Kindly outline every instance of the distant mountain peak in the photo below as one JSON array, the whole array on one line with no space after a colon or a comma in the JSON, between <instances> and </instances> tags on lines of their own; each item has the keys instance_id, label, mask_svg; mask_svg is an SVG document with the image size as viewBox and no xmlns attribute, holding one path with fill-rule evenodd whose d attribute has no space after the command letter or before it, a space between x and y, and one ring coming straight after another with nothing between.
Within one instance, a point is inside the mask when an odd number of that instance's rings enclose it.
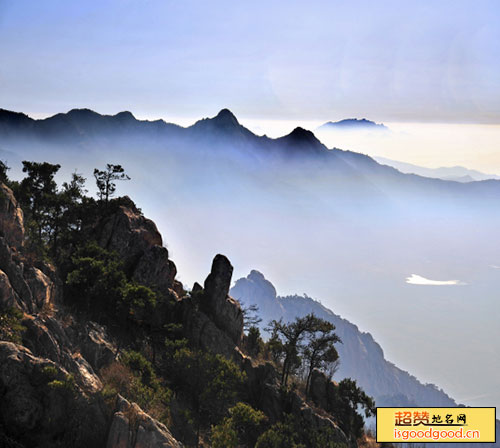
<instances>
[{"instance_id":1,"label":"distant mountain peak","mask_svg":"<svg viewBox=\"0 0 500 448\"><path fill-rule=\"evenodd\" d=\"M256 270L252 270L247 277L244 277L237 280L231 290L230 294L238 299L251 297L259 300L256 304L264 314L279 314L283 312L283 310L277 299L277 293L273 284L260 272Z\"/></svg>"},{"instance_id":2,"label":"distant mountain peak","mask_svg":"<svg viewBox=\"0 0 500 448\"><path fill-rule=\"evenodd\" d=\"M293 136L296 138L307 138L305 139L315 138L314 134L312 132L301 127L296 127L289 135L289 136Z\"/></svg>"},{"instance_id":3,"label":"distant mountain peak","mask_svg":"<svg viewBox=\"0 0 500 448\"><path fill-rule=\"evenodd\" d=\"M205 120L212 123L218 127L228 129L240 128L241 126L236 117L230 110L225 108L220 111L215 117Z\"/></svg>"},{"instance_id":4,"label":"distant mountain peak","mask_svg":"<svg viewBox=\"0 0 500 448\"><path fill-rule=\"evenodd\" d=\"M204 126L208 125L211 126L215 126L228 129L241 127L235 115L228 109L224 108L225 109L220 110L218 114L214 117L210 118L204 118L196 122L192 127L196 127L200 125Z\"/></svg>"},{"instance_id":5,"label":"distant mountain peak","mask_svg":"<svg viewBox=\"0 0 500 448\"><path fill-rule=\"evenodd\" d=\"M324 146L317 138L314 133L301 127L296 127L292 132L285 136L278 139L277 140L282 142L298 150L302 148L306 148L309 150L323 150Z\"/></svg>"},{"instance_id":6,"label":"distant mountain peak","mask_svg":"<svg viewBox=\"0 0 500 448\"><path fill-rule=\"evenodd\" d=\"M354 123L352 124L371 125L376 125L376 123L370 120L368 120L365 118L357 119L359 118L348 118L350 119L345 119L338 122L338 123L347 124Z\"/></svg>"},{"instance_id":7,"label":"distant mountain peak","mask_svg":"<svg viewBox=\"0 0 500 448\"><path fill-rule=\"evenodd\" d=\"M349 118L334 122L330 121L325 123L317 129L320 130L379 130L383 130L385 131L389 129L383 124L381 122L380 124L365 118L357 119L359 118Z\"/></svg>"},{"instance_id":8,"label":"distant mountain peak","mask_svg":"<svg viewBox=\"0 0 500 448\"><path fill-rule=\"evenodd\" d=\"M209 118L205 118L198 121L195 124L188 128L193 130L199 134L204 134L208 137L213 138L217 138L221 137L226 138L230 137L233 138L237 135L237 138L247 140L257 138L254 134L239 123L235 115L229 110L229 109L223 108L215 117Z\"/></svg>"},{"instance_id":9,"label":"distant mountain peak","mask_svg":"<svg viewBox=\"0 0 500 448\"><path fill-rule=\"evenodd\" d=\"M235 124L239 124L239 123L236 117L229 109L225 108L219 111L219 112L214 119L219 120L234 122Z\"/></svg>"},{"instance_id":10,"label":"distant mountain peak","mask_svg":"<svg viewBox=\"0 0 500 448\"><path fill-rule=\"evenodd\" d=\"M100 116L100 114L90 109L86 108L74 108L69 111L66 115L71 116Z\"/></svg>"},{"instance_id":11,"label":"distant mountain peak","mask_svg":"<svg viewBox=\"0 0 500 448\"><path fill-rule=\"evenodd\" d=\"M123 111L118 113L113 117L123 120L136 120L135 116L129 111Z\"/></svg>"},{"instance_id":12,"label":"distant mountain peak","mask_svg":"<svg viewBox=\"0 0 500 448\"><path fill-rule=\"evenodd\" d=\"M255 281L262 281L266 280L264 275L259 271L255 270L251 270L251 271L247 277L247 279Z\"/></svg>"}]
</instances>

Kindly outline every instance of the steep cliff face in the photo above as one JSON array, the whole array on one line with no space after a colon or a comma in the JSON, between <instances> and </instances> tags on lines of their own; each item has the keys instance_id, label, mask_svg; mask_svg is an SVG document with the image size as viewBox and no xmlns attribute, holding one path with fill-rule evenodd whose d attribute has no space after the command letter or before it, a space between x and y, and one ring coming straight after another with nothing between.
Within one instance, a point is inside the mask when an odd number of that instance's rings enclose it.
<instances>
[{"instance_id":1,"label":"steep cliff face","mask_svg":"<svg viewBox=\"0 0 500 448\"><path fill-rule=\"evenodd\" d=\"M141 214L130 199L124 197L124 202L128 202L128 206L120 206L117 211L97 225L95 231L100 245L107 250L115 251L125 263L126 269L130 275L140 283L151 287L166 295L176 294L182 295L182 284L174 279L178 271L173 261L169 259L168 251L162 244L162 238L155 223Z\"/></svg>"},{"instance_id":2,"label":"steep cliff face","mask_svg":"<svg viewBox=\"0 0 500 448\"><path fill-rule=\"evenodd\" d=\"M9 307L14 305L20 309L31 312L40 311L43 307L54 303L58 297L57 284L58 280L53 268L45 262L31 263L25 263L20 253L24 242L23 213L12 192L6 185L0 183L0 286L2 293L0 297L0 306Z\"/></svg>"},{"instance_id":3,"label":"steep cliff face","mask_svg":"<svg viewBox=\"0 0 500 448\"><path fill-rule=\"evenodd\" d=\"M37 446L105 447L109 448L128 447L181 447L163 425L146 415L134 404L117 402L115 410L106 405L100 393L103 386L97 371L115 360L116 345L109 337L105 328L93 322L86 322L69 313L61 302L61 282L54 267L42 261L33 262L23 256L24 231L22 211L9 188L0 183L0 313L13 308L21 311L21 324L24 328L22 339L15 342L0 341L0 446L26 447ZM161 238L153 222L142 219L135 209L120 209L113 220L114 230L106 222L102 234L107 236L105 243L116 249L120 249L126 261L131 256L135 258L155 258L151 253L160 252ZM169 289L175 286L175 265L168 260L168 255L163 254L154 268L148 274L146 279L161 288ZM133 422L125 415L135 415Z\"/></svg>"},{"instance_id":4,"label":"steep cliff face","mask_svg":"<svg viewBox=\"0 0 500 448\"><path fill-rule=\"evenodd\" d=\"M95 394L101 383L82 361L84 370L80 373L75 373L76 384L72 383L69 371L47 358L35 356L31 351L20 345L8 342L0 342L0 383L1 387L0 414L2 425L0 431L0 445L6 446L9 439L17 440L25 446L49 446L56 441L64 446L84 447L89 446L102 446L107 433L107 420L104 408ZM2 435L2 429L7 433Z\"/></svg>"},{"instance_id":5,"label":"steep cliff face","mask_svg":"<svg viewBox=\"0 0 500 448\"><path fill-rule=\"evenodd\" d=\"M23 248L24 235L23 214L10 189L1 185L3 193L0 212L0 314L12 309L19 310L23 332L10 341L0 339L0 446L28 447L33 446L48 447L165 448L182 446L167 427L147 414L136 404L118 395L111 403L104 393L104 371L120 359L124 331L88 320L89 312L79 312L63 298L63 284L55 267L48 263L27 257ZM356 441L340 429L333 417L305 402L298 393L280 391L276 369L270 362L259 362L245 355L239 346L243 338L243 315L240 303L229 295L233 267L224 255L216 255L203 287L196 283L188 295L176 279L176 269L154 223L143 216L130 200L122 198L120 205L110 214L96 220L94 227L87 230L103 248L117 252L131 281L149 287L162 298L152 315L144 316L144 323L150 328L161 328L168 323L180 324L183 335L192 347L233 360L246 377L241 394L252 406L263 411L271 425L291 412L314 430L327 430L336 442L355 447ZM179 396L172 401L172 422L180 417L175 408L179 403Z\"/></svg>"},{"instance_id":6,"label":"steep cliff face","mask_svg":"<svg viewBox=\"0 0 500 448\"><path fill-rule=\"evenodd\" d=\"M7 243L13 248L18 249L22 246L24 238L24 224L23 213L16 200L11 190L4 184L0 183L0 235L6 239Z\"/></svg>"}]
</instances>

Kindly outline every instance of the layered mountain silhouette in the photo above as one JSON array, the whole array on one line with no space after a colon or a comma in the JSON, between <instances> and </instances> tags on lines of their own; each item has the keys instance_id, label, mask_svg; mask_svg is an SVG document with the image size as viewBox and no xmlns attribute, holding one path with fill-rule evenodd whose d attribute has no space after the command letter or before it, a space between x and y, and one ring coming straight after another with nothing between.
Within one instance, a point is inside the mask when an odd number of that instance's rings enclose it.
<instances>
[{"instance_id":1,"label":"layered mountain silhouette","mask_svg":"<svg viewBox=\"0 0 500 448\"><path fill-rule=\"evenodd\" d=\"M491 179L500 180L500 176L492 174L488 174L475 170L470 169L460 166L429 168L381 157L375 157L376 161L381 164L391 166L404 173L411 174L416 174L420 176L449 180L457 182L470 182L487 180Z\"/></svg>"},{"instance_id":2,"label":"layered mountain silhouette","mask_svg":"<svg viewBox=\"0 0 500 448\"><path fill-rule=\"evenodd\" d=\"M234 114L227 109L221 110L215 117L201 119L191 126L185 128L162 120L137 120L131 112L126 111L113 115L103 115L88 109L76 109L47 118L36 120L22 113L0 109L0 144L4 150L26 143L43 147L65 147L69 144L82 148L103 147L134 141L140 142L143 147L153 146L168 150L190 151L195 155L200 152L240 152L264 163L276 158L281 161L306 162L316 164L317 170L325 169L334 176L331 180L343 183L346 178L353 180L367 194L378 194L387 187L398 185L394 191L411 193L440 194L456 197L480 194L482 199L500 193L500 182L479 182L461 185L451 182L403 173L392 167L380 164L369 156L336 148L330 149L320 142L311 131L298 127L289 134L275 139L264 136L258 136L240 124ZM366 120L349 119L342 121L340 126L382 126Z\"/></svg>"},{"instance_id":3,"label":"layered mountain silhouette","mask_svg":"<svg viewBox=\"0 0 500 448\"><path fill-rule=\"evenodd\" d=\"M278 295L273 284L258 271L252 270L247 277L238 279L229 293L246 306L255 305L259 308L258 314L262 318L261 329L265 333L265 328L271 320L293 321L297 317L301 317L311 313L334 324L342 342L337 348L341 362L338 370L333 379L354 378L368 394L374 397L378 406L423 406L446 407L457 406L456 402L443 391L433 384L422 384L417 378L385 359L383 350L370 333L361 332L356 325L343 318L310 297L297 295L282 297Z\"/></svg>"},{"instance_id":4,"label":"layered mountain silhouette","mask_svg":"<svg viewBox=\"0 0 500 448\"><path fill-rule=\"evenodd\" d=\"M44 140L48 142L61 141L73 139L79 143L89 139L108 136L127 135L138 132L151 136L170 134L174 134L179 126L159 120L153 121L137 120L131 112L124 111L114 115L102 115L89 109L73 109L66 113L60 113L44 119L35 120L24 114L0 109L0 136L10 138L34 138Z\"/></svg>"}]
</instances>

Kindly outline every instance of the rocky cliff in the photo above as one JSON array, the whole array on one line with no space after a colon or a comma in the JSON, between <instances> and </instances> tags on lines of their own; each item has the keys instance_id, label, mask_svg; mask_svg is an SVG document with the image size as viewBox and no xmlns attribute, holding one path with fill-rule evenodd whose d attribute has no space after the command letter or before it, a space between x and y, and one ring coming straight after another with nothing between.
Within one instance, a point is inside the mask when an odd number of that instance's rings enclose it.
<instances>
[{"instance_id":1,"label":"rocky cliff","mask_svg":"<svg viewBox=\"0 0 500 448\"><path fill-rule=\"evenodd\" d=\"M314 431L327 429L336 442L355 447L355 439L342 431L333 417L309 404L296 392L285 393L279 389L275 367L269 362L258 362L243 353L240 346L243 336L243 314L239 303L229 295L233 267L225 256L217 255L203 287L196 283L190 294L186 293L176 278L176 268L154 223L143 216L131 201L125 197L113 210L93 219L91 228L82 230L97 241L101 248L117 254L131 285L143 285L155 292L158 298L154 313L141 315L141 324L149 333L128 331L125 327L116 328L120 321L111 316L99 323L88 319L92 314L77 309L72 303L58 269L51 264L35 257L24 249L25 232L22 211L10 189L2 184L0 189L0 316L0 447L85 447L128 448L179 447L184 445L172 435L182 433L176 428L187 408L181 394L174 390L170 409L172 429L146 413L135 403L115 393L112 397L104 385L112 369L123 356L123 346L130 342L147 351L155 335L174 323L191 347L232 360L244 374L245 382L239 395L264 413L269 424L280 421L286 413L302 419ZM168 364L156 371L147 371L149 380L168 371ZM185 437L184 442L187 446L196 445L192 437ZM202 438L202 446L210 446L210 441ZM162 360L166 359L164 352L155 355ZM126 381L136 381L131 377L124 377Z\"/></svg>"},{"instance_id":2,"label":"rocky cliff","mask_svg":"<svg viewBox=\"0 0 500 448\"><path fill-rule=\"evenodd\" d=\"M21 323L24 328L22 339L15 342L0 341L0 446L14 447L46 446L128 448L137 447L180 447L167 428L147 415L135 404L120 398L110 408L100 393L103 387L98 371L115 360L117 351L116 342L109 337L105 328L93 322L87 322L70 313L61 301L62 291L61 281L54 267L48 263L27 259L23 253L24 228L22 211L9 188L2 184L0 188L0 311L13 308L21 311ZM174 281L175 268L161 244L161 238L154 223L142 217L135 209L122 207L98 229L103 245L118 249L133 271L133 275L155 285L176 297L179 284ZM150 263L152 269L144 271L143 265Z\"/></svg>"}]
</instances>

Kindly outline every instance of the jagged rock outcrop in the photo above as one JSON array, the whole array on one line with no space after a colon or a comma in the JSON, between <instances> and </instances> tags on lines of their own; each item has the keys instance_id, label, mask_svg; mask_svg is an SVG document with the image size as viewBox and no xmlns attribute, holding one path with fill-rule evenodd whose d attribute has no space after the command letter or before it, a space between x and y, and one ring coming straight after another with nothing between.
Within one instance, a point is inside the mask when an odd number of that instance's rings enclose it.
<instances>
[{"instance_id":1,"label":"jagged rock outcrop","mask_svg":"<svg viewBox=\"0 0 500 448\"><path fill-rule=\"evenodd\" d=\"M24 226L23 213L17 202L11 189L4 184L0 182L0 236L4 237L9 245L17 249L18 249L23 245L24 239Z\"/></svg>"},{"instance_id":2,"label":"jagged rock outcrop","mask_svg":"<svg viewBox=\"0 0 500 448\"><path fill-rule=\"evenodd\" d=\"M10 306L15 306L21 309L32 312L34 309L33 296L24 276L24 265L20 260L16 252L10 248L5 238L0 237L0 269L5 275L8 280L3 282L4 287L6 291L5 296L14 297L14 303L10 303Z\"/></svg>"},{"instance_id":3,"label":"jagged rock outcrop","mask_svg":"<svg viewBox=\"0 0 500 448\"><path fill-rule=\"evenodd\" d=\"M217 255L214 259L211 271L204 284L204 289L197 282L193 287L191 296L184 299L179 303L184 329L189 340L202 349L221 354L236 361L247 375L246 385L252 405L261 410L266 414L271 422L276 422L283 418L285 414L292 413L303 418L311 427L320 430L328 427L336 437L338 442L353 446L353 442L347 437L333 420L328 415L322 415L312 408L295 392L284 393L279 386L277 373L275 368L270 362L264 363L256 363L250 358L240 352L237 345L241 340L243 328L243 317L239 303L228 295L233 269L228 259L222 255Z\"/></svg>"},{"instance_id":4,"label":"jagged rock outcrop","mask_svg":"<svg viewBox=\"0 0 500 448\"><path fill-rule=\"evenodd\" d=\"M176 300L184 294L183 286L179 281L175 280L177 270L174 262L169 259L168 250L164 247L156 245L148 249L144 253L139 259L133 271L133 278L140 283L146 285L159 292L166 297L170 297Z\"/></svg>"},{"instance_id":5,"label":"jagged rock outcrop","mask_svg":"<svg viewBox=\"0 0 500 448\"><path fill-rule=\"evenodd\" d=\"M16 307L27 312L34 312L54 303L58 297L56 276L53 268L46 263L40 261L37 265L26 263L19 252L22 247L24 239L23 213L11 190L5 185L0 182L0 307Z\"/></svg>"},{"instance_id":6,"label":"jagged rock outcrop","mask_svg":"<svg viewBox=\"0 0 500 448\"><path fill-rule=\"evenodd\" d=\"M236 345L229 335L217 326L209 316L200 310L196 298L185 298L180 303L180 313L183 324L184 333L189 340L197 347L215 354L219 353L228 358L233 358L238 355L236 351Z\"/></svg>"},{"instance_id":7,"label":"jagged rock outcrop","mask_svg":"<svg viewBox=\"0 0 500 448\"><path fill-rule=\"evenodd\" d=\"M204 284L205 295L203 301L203 308L208 311L217 326L225 331L231 338L236 345L241 341L243 331L243 314L240 306L238 302L228 295L231 283L233 268L229 261L225 256L218 254L213 261L211 271Z\"/></svg>"},{"instance_id":8,"label":"jagged rock outcrop","mask_svg":"<svg viewBox=\"0 0 500 448\"><path fill-rule=\"evenodd\" d=\"M144 217L134 205L130 199L124 198L130 202L128 206L121 205L117 211L107 218L100 226L98 230L99 234L99 242L101 246L109 250L116 251L128 264L132 263L141 256L148 249L156 245L162 246L162 238L154 222Z\"/></svg>"},{"instance_id":9,"label":"jagged rock outcrop","mask_svg":"<svg viewBox=\"0 0 500 448\"><path fill-rule=\"evenodd\" d=\"M13 306L16 301L16 294L10 282L9 278L6 273L0 270L0 308L9 308Z\"/></svg>"},{"instance_id":10,"label":"jagged rock outcrop","mask_svg":"<svg viewBox=\"0 0 500 448\"><path fill-rule=\"evenodd\" d=\"M14 238L9 233L4 237L0 237L0 286L2 293L0 300L0 308L16 307L26 313L22 323L26 328L25 343L34 355L50 359L54 362L59 363L72 373L77 374L76 379L81 381L82 386L86 385L94 390L100 388L100 381L93 373L88 363L75 359L73 355L71 342L59 320L44 314L50 313L61 295L61 283L53 267L44 262L38 262L36 266L28 260L24 259L16 248L20 248L18 236ZM18 235L25 235L22 226L22 213L13 195L9 200L12 207L18 209L0 215L0 229L16 229L21 226L17 231ZM2 185L2 191L11 191Z\"/></svg>"},{"instance_id":11,"label":"jagged rock outcrop","mask_svg":"<svg viewBox=\"0 0 500 448\"><path fill-rule=\"evenodd\" d=\"M0 288L4 291L0 300L0 305L9 306L14 306L28 312L33 312L41 309L45 306L55 303L58 293L56 285L49 276L37 267L25 265L25 263L20 257L15 248L10 247L5 238L0 237L0 280ZM47 265L44 269L49 273L50 269Z\"/></svg>"},{"instance_id":12,"label":"jagged rock outcrop","mask_svg":"<svg viewBox=\"0 0 500 448\"><path fill-rule=\"evenodd\" d=\"M239 303L228 295L230 286L233 267L225 256L219 254L214 258L211 271L204 284L204 289L197 282L193 287L190 297L185 298L179 302L178 307L179 320L183 323L184 331L188 339L202 349L215 353L219 353L229 358L240 360L241 354L237 347L241 341L243 333L243 315Z\"/></svg>"},{"instance_id":13,"label":"jagged rock outcrop","mask_svg":"<svg viewBox=\"0 0 500 448\"><path fill-rule=\"evenodd\" d=\"M146 414L134 403L130 403L122 397L118 396L116 402L116 408L112 420L108 436L106 448L182 448L182 444L177 441L171 434L167 427Z\"/></svg>"},{"instance_id":14,"label":"jagged rock outcrop","mask_svg":"<svg viewBox=\"0 0 500 448\"><path fill-rule=\"evenodd\" d=\"M25 272L27 283L32 293L32 298L37 308L40 309L54 302L55 298L55 292L56 288L55 285L48 276L44 274L41 270L33 266L28 268Z\"/></svg>"},{"instance_id":15,"label":"jagged rock outcrop","mask_svg":"<svg viewBox=\"0 0 500 448\"><path fill-rule=\"evenodd\" d=\"M129 204L120 206L114 213L97 226L98 241L101 246L108 250L115 251L124 261L127 270L130 276L139 282L161 293L166 297L173 296L174 293L181 297L183 291L182 284L175 280L177 270L175 264L169 258L168 250L162 246L162 238L154 222L144 217L129 198L124 198L123 201Z\"/></svg>"},{"instance_id":16,"label":"jagged rock outcrop","mask_svg":"<svg viewBox=\"0 0 500 448\"><path fill-rule=\"evenodd\" d=\"M25 317L22 322L27 330L23 338L24 344L31 352L37 356L45 358L57 363L73 375L77 384L84 390L89 393L96 393L102 389L102 384L93 367L81 353L81 344L77 337L77 333L71 327L65 328L57 318L48 316L35 315Z\"/></svg>"},{"instance_id":17,"label":"jagged rock outcrop","mask_svg":"<svg viewBox=\"0 0 500 448\"><path fill-rule=\"evenodd\" d=\"M101 446L107 431L107 418L99 400L86 394L80 386L72 382L68 372L52 361L34 356L27 348L8 342L0 342L0 420L3 424L3 429L8 435L26 446L45 446L56 440L63 446L80 447Z\"/></svg>"},{"instance_id":18,"label":"jagged rock outcrop","mask_svg":"<svg viewBox=\"0 0 500 448\"><path fill-rule=\"evenodd\" d=\"M115 345L110 340L104 327L94 322L88 322L85 326L80 337L79 338L80 342L79 346L82 354L88 361L95 371L98 371L115 360L117 350Z\"/></svg>"}]
</instances>

